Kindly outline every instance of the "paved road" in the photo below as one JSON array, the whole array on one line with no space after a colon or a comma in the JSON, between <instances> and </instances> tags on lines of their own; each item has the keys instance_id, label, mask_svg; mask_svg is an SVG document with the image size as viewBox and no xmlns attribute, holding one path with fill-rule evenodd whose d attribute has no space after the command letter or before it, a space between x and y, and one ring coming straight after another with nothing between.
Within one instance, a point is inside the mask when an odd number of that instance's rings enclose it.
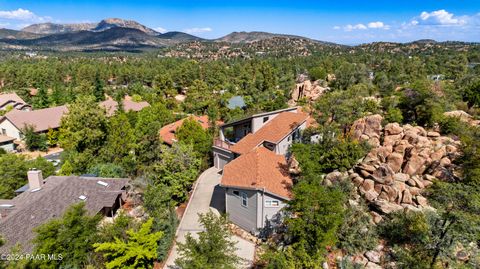
<instances>
[{"instance_id":1,"label":"paved road","mask_svg":"<svg viewBox=\"0 0 480 269\"><path fill-rule=\"evenodd\" d=\"M211 210L218 214L223 213L225 209L224 196L222 189L218 187L220 180L219 170L212 167L203 172L199 177L197 182L197 186L189 202L183 217L177 230L177 241L181 242L185 242L185 236L188 232L194 235L203 229L202 228L199 222L198 213L205 213ZM242 267L247 268L253 261L255 245L254 244L234 235L234 240L237 241L237 254L246 261ZM164 269L170 268L174 268L174 262L178 255L176 249L176 245L169 256L165 265Z\"/></svg>"}]
</instances>

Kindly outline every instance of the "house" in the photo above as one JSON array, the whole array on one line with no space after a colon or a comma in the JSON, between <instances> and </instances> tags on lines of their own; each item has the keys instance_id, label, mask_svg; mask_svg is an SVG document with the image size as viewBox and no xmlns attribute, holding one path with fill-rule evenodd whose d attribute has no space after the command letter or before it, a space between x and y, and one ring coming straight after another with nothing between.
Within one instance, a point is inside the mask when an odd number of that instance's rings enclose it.
<instances>
[{"instance_id":1,"label":"house","mask_svg":"<svg viewBox=\"0 0 480 269\"><path fill-rule=\"evenodd\" d=\"M268 228L274 228L282 218L282 209L292 197L291 189L294 182L288 172L288 151L293 142L300 139L301 131L307 128L311 122L310 117L298 108L294 107L265 113L256 114L247 118L220 126L220 138L214 141L213 150L215 167L222 170L222 174L220 186L225 189L225 208L230 221L253 234L257 234Z\"/></svg>"},{"instance_id":2,"label":"house","mask_svg":"<svg viewBox=\"0 0 480 269\"><path fill-rule=\"evenodd\" d=\"M58 129L60 126L61 120L64 114L66 114L68 110L66 106L55 107L42 109L29 111L13 110L5 114L0 120L0 134L19 140L23 139L22 130L27 126L33 126L36 133L44 133L51 129Z\"/></svg>"},{"instance_id":3,"label":"house","mask_svg":"<svg viewBox=\"0 0 480 269\"><path fill-rule=\"evenodd\" d=\"M129 96L125 96L123 100L123 107L124 111L139 111L146 107L150 106L149 102L143 101L137 102L133 101L131 97ZM106 110L107 114L107 116L111 116L115 113L118 108L118 103L110 97L109 97L104 101L100 103L100 106Z\"/></svg>"},{"instance_id":4,"label":"house","mask_svg":"<svg viewBox=\"0 0 480 269\"><path fill-rule=\"evenodd\" d=\"M121 206L126 197L126 187L129 179L107 178L101 178L70 176L50 176L44 181L40 170L32 170L28 172L28 185L22 193L10 200L0 200L0 233L6 241L6 244L0 248L0 253L8 253L14 245L21 244L23 253L31 253L33 249L32 239L36 236L34 229L39 226L55 218L60 218L71 205L81 202L85 202L85 207L89 214L93 215L98 214L109 217L113 216L118 208Z\"/></svg>"},{"instance_id":5,"label":"house","mask_svg":"<svg viewBox=\"0 0 480 269\"><path fill-rule=\"evenodd\" d=\"M165 144L171 145L175 142L177 141L175 135L176 130L181 126L186 119L193 119L199 123L204 129L208 129L210 127L209 123L209 119L207 115L200 116L190 115L190 116L169 124L162 127L159 132L160 137Z\"/></svg>"},{"instance_id":6,"label":"house","mask_svg":"<svg viewBox=\"0 0 480 269\"><path fill-rule=\"evenodd\" d=\"M214 162L214 166L219 169L223 169L226 164L242 154L246 153L259 146L263 146L270 149L277 154L285 155L290 145L296 140L300 138L300 131L306 129L309 123L309 116L301 111L296 107L252 115L247 118L230 123L221 125L219 139L215 140L213 146Z\"/></svg>"},{"instance_id":7,"label":"house","mask_svg":"<svg viewBox=\"0 0 480 269\"><path fill-rule=\"evenodd\" d=\"M0 148L1 148L8 152L13 151L16 149L16 146L14 142L15 140L15 138L4 135L0 135Z\"/></svg>"},{"instance_id":8,"label":"house","mask_svg":"<svg viewBox=\"0 0 480 269\"><path fill-rule=\"evenodd\" d=\"M281 210L292 197L291 190L293 183L289 175L285 156L279 155L268 149L262 146L256 148L251 151L240 156L231 162L225 165L220 186L225 189L225 208L230 221L244 229L255 234L265 227L274 226L277 220L281 218Z\"/></svg>"},{"instance_id":9,"label":"house","mask_svg":"<svg viewBox=\"0 0 480 269\"><path fill-rule=\"evenodd\" d=\"M9 108L19 110L31 110L31 106L28 104L21 98L15 93L3 93L1 94L0 95L0 110L6 110Z\"/></svg>"}]
</instances>

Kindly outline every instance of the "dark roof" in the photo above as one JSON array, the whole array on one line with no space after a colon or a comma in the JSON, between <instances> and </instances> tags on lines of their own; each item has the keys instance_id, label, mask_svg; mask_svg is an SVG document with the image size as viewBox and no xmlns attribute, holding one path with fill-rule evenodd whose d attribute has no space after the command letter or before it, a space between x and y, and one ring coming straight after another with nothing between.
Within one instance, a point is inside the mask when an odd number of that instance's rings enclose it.
<instances>
[{"instance_id":1,"label":"dark roof","mask_svg":"<svg viewBox=\"0 0 480 269\"><path fill-rule=\"evenodd\" d=\"M103 178L95 178L72 176L51 176L46 179L44 184L40 190L34 192L26 191L10 200L0 200L0 234L7 240L6 245L0 248L0 253L5 253L18 243L22 245L22 251L29 253L34 249L31 241L35 236L33 229L44 223L54 218L58 218L62 216L67 208L72 205L84 201L78 197L82 195L86 196L85 207L89 213L93 215L99 213L104 207L112 207L115 203L118 197L125 192L125 187L128 183L128 179ZM97 183L99 180L109 184L104 186ZM4 205L13 205L13 207L8 208Z\"/></svg>"}]
</instances>

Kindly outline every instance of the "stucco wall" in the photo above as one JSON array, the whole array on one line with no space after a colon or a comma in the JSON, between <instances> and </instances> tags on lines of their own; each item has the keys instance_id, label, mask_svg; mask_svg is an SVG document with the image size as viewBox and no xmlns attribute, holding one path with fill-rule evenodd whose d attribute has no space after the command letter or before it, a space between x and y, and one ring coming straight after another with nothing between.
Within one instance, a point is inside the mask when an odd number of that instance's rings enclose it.
<instances>
[{"instance_id":1,"label":"stucco wall","mask_svg":"<svg viewBox=\"0 0 480 269\"><path fill-rule=\"evenodd\" d=\"M0 132L4 129L6 130L6 134L5 135L21 140L21 135L20 130L17 129L8 119L4 119L0 124Z\"/></svg>"}]
</instances>

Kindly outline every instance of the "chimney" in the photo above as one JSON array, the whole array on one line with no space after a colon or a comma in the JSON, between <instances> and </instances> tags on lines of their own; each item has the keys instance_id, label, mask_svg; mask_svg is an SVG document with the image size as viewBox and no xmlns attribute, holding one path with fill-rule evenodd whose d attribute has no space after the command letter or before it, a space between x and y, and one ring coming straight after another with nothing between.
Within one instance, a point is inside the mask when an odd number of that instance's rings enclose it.
<instances>
[{"instance_id":1,"label":"chimney","mask_svg":"<svg viewBox=\"0 0 480 269\"><path fill-rule=\"evenodd\" d=\"M43 184L43 180L42 171L40 170L32 169L27 173L28 179L29 189L30 191L33 190L41 188Z\"/></svg>"}]
</instances>

